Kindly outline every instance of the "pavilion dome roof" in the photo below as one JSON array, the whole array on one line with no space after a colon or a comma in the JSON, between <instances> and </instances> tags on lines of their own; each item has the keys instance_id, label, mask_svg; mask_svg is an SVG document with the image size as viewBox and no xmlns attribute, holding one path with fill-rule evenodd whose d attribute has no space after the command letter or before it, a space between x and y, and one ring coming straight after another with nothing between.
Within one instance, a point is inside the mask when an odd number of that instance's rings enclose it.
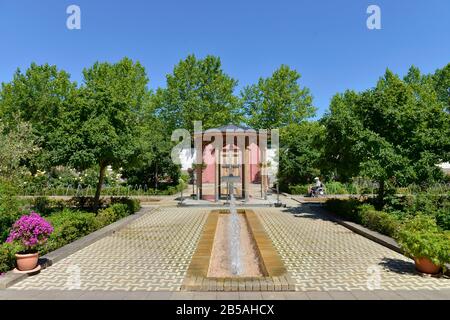
<instances>
[{"instance_id":1,"label":"pavilion dome roof","mask_svg":"<svg viewBox=\"0 0 450 320\"><path fill-rule=\"evenodd\" d=\"M248 126L243 125L239 125L230 124L226 125L225 125L218 128L215 128L223 132L224 132L228 130L251 130L252 128Z\"/></svg>"}]
</instances>

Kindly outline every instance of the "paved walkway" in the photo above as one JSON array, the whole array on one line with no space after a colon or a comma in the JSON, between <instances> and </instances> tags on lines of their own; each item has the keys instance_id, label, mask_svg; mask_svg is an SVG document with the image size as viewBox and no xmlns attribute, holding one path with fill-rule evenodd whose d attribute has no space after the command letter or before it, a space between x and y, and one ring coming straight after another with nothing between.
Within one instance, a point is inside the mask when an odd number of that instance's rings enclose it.
<instances>
[{"instance_id":1,"label":"paved walkway","mask_svg":"<svg viewBox=\"0 0 450 320\"><path fill-rule=\"evenodd\" d=\"M291 276L296 282L296 291L342 291L380 289L387 290L427 290L450 289L450 278L436 278L417 274L412 260L385 247L365 238L334 222L330 221L328 217L319 213L312 207L302 207L281 210L274 208L261 208L257 212L264 226L279 252Z\"/></svg>"},{"instance_id":2,"label":"paved walkway","mask_svg":"<svg viewBox=\"0 0 450 320\"><path fill-rule=\"evenodd\" d=\"M96 242L64 259L35 276L29 277L9 288L24 290L66 290L71 289L94 290L127 290L170 291L179 290L197 244L208 210L203 209L160 208L150 212L119 231Z\"/></svg>"},{"instance_id":3,"label":"paved walkway","mask_svg":"<svg viewBox=\"0 0 450 320\"><path fill-rule=\"evenodd\" d=\"M446 300L450 299L450 290L443 290L437 291L423 290L413 291L409 290L389 291L385 290L363 291L358 290L352 291L320 291L298 292L199 292L141 291L126 291L118 290L112 291L96 290L92 291L80 290L63 291L59 290L9 290L0 290L0 300Z\"/></svg>"},{"instance_id":4,"label":"paved walkway","mask_svg":"<svg viewBox=\"0 0 450 320\"><path fill-rule=\"evenodd\" d=\"M281 256L291 276L295 280L297 292L290 293L272 292L264 293L242 292L238 293L208 292L191 293L179 291L202 230L209 208L186 208L162 207L145 215L119 231L98 241L53 265L35 276L27 278L6 290L0 291L0 299L14 298L51 299L65 298L82 299L94 298L117 299L262 299L376 299L434 299L441 298L450 299L450 278L425 277L415 273L413 263L410 259L354 233L342 226L333 222L309 206L293 207L299 204L284 198L291 208L258 208L254 209Z\"/></svg>"}]
</instances>

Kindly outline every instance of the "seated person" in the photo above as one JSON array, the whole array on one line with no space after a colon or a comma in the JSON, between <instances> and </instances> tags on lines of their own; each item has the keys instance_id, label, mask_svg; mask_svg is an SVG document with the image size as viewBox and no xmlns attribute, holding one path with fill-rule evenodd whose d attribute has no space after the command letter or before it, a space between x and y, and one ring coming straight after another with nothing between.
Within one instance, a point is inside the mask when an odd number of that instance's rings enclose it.
<instances>
[{"instance_id":1,"label":"seated person","mask_svg":"<svg viewBox=\"0 0 450 320\"><path fill-rule=\"evenodd\" d=\"M311 187L310 191L310 195L312 195L312 194L317 192L319 189L324 187L323 183L320 181L319 177L315 177L314 180L315 181L313 186Z\"/></svg>"}]
</instances>

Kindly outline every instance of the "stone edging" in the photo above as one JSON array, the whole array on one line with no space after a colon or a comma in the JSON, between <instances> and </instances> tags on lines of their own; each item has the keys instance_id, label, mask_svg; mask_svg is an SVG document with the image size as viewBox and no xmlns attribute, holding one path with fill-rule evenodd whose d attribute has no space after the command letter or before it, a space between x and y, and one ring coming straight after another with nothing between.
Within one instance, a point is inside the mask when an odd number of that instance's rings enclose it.
<instances>
[{"instance_id":1,"label":"stone edging","mask_svg":"<svg viewBox=\"0 0 450 320\"><path fill-rule=\"evenodd\" d=\"M403 255L403 252L398 244L394 239L390 237L369 229L363 226L353 222L347 221L343 219L329 211L319 207L318 209L324 214L328 215L333 221L360 235L388 248L394 251ZM301 204L306 204L302 202L288 194L282 194L287 197ZM444 273L448 276L450 276L450 264L446 264L447 271Z\"/></svg>"},{"instance_id":2,"label":"stone edging","mask_svg":"<svg viewBox=\"0 0 450 320\"><path fill-rule=\"evenodd\" d=\"M76 252L89 245L103 238L112 234L121 229L133 221L141 217L149 211L146 210L150 207L155 209L159 206L147 206L142 208L136 213L128 216L111 224L93 232L62 247L48 253L39 259L39 263L42 269L44 269ZM30 274L20 274L10 271L0 277L0 290L5 289L30 276Z\"/></svg>"}]
</instances>

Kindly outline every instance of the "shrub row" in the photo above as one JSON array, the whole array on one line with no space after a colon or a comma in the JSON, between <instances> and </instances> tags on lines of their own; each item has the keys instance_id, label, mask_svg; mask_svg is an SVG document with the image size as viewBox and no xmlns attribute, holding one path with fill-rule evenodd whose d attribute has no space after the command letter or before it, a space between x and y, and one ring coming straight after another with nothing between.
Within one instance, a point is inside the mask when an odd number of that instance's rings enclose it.
<instances>
[{"instance_id":1,"label":"shrub row","mask_svg":"<svg viewBox=\"0 0 450 320\"><path fill-rule=\"evenodd\" d=\"M104 209L99 210L97 214L91 212L77 211L65 208L62 211L53 213L45 218L54 226L54 231L49 238L47 242L39 251L41 255L57 249L93 232L94 231L136 212L139 208L139 201L130 199L121 198L113 200L117 202ZM14 254L20 251L20 247L5 243L0 246L0 273L10 270L14 267L15 259Z\"/></svg>"},{"instance_id":2,"label":"shrub row","mask_svg":"<svg viewBox=\"0 0 450 320\"><path fill-rule=\"evenodd\" d=\"M345 219L362 225L370 229L381 233L388 236L394 237L400 226L401 222L395 215L382 211L378 211L371 205L363 203L355 199L343 200L335 199L331 199L326 202L326 207L329 211L334 213Z\"/></svg>"},{"instance_id":3,"label":"shrub row","mask_svg":"<svg viewBox=\"0 0 450 320\"><path fill-rule=\"evenodd\" d=\"M327 194L355 194L359 193L359 190L357 186L353 184L345 184L338 182L326 182L328 183L324 183L325 187L325 190ZM289 192L290 194L299 195L304 195L308 194L308 190L311 185L292 185L290 186L289 187Z\"/></svg>"},{"instance_id":4,"label":"shrub row","mask_svg":"<svg viewBox=\"0 0 450 320\"><path fill-rule=\"evenodd\" d=\"M35 211L45 216L52 214L54 212L59 212L65 209L73 209L75 208L79 210L92 211L94 204L94 198L81 196L82 197L72 197L69 201L52 199L45 197L38 197L33 200L32 207ZM138 211L140 207L139 200L126 197L112 197L108 199L100 199L99 207L102 208L107 207L113 204L126 204L130 212L134 212Z\"/></svg>"}]
</instances>

